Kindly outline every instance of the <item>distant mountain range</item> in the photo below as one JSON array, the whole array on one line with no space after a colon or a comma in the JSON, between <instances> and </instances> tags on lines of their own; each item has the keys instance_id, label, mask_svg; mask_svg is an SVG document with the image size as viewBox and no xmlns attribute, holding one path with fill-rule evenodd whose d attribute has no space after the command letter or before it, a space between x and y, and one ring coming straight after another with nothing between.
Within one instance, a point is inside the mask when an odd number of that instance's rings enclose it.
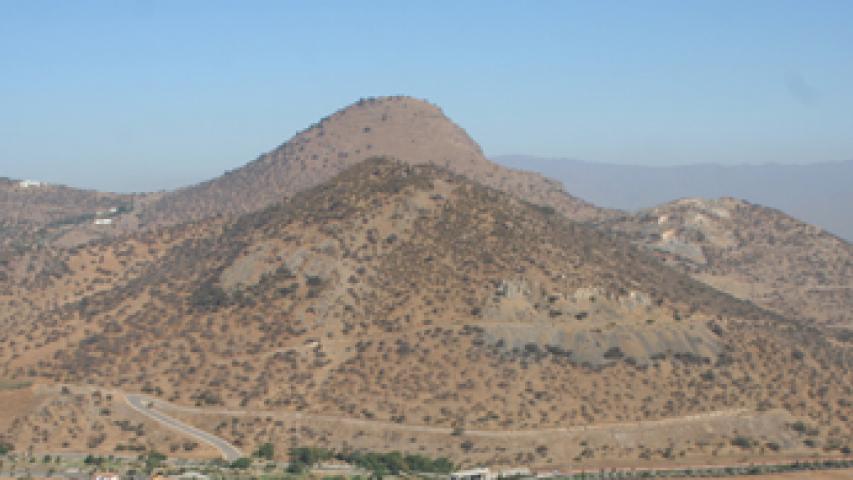
<instances>
[{"instance_id":1,"label":"distant mountain range","mask_svg":"<svg viewBox=\"0 0 853 480\"><path fill-rule=\"evenodd\" d=\"M598 206L627 210L650 208L675 199L690 197L716 198L723 197L735 197L782 210L790 215L821 227L849 241L853 239L853 215L850 210L853 205L853 161L804 165L785 165L775 164L726 166L710 164L658 167L594 163L569 159L546 158L518 155L491 157L498 164L534 171L563 182L567 191Z\"/></svg>"}]
</instances>

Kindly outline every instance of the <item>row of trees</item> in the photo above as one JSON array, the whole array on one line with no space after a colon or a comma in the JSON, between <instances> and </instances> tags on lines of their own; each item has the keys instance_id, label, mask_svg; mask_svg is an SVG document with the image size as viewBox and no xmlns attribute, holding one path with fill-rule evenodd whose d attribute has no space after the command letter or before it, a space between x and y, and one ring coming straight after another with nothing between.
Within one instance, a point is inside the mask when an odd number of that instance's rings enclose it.
<instances>
[{"instance_id":1,"label":"row of trees","mask_svg":"<svg viewBox=\"0 0 853 480\"><path fill-rule=\"evenodd\" d=\"M444 457L435 459L416 454L404 454L398 451L384 453L366 452L337 452L330 449L314 447L298 447L289 449L289 459L288 472L296 474L301 473L322 462L333 459L350 464L371 472L375 478L385 475L398 475L408 473L450 473L456 466ZM274 459L275 451L272 443L264 443L254 453L255 457L270 460ZM237 467L242 465L233 465Z\"/></svg>"}]
</instances>

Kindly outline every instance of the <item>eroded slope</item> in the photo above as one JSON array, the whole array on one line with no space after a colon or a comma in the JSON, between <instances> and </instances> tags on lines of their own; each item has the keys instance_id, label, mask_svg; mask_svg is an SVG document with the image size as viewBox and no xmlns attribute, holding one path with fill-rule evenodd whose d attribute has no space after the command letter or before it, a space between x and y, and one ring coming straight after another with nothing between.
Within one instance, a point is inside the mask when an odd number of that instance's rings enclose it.
<instances>
[{"instance_id":1,"label":"eroded slope","mask_svg":"<svg viewBox=\"0 0 853 480\"><path fill-rule=\"evenodd\" d=\"M853 327L853 247L848 242L773 209L730 198L715 200L683 199L631 216L625 216L606 225L654 251L670 263L696 278L722 290L794 318L839 326Z\"/></svg>"}]
</instances>

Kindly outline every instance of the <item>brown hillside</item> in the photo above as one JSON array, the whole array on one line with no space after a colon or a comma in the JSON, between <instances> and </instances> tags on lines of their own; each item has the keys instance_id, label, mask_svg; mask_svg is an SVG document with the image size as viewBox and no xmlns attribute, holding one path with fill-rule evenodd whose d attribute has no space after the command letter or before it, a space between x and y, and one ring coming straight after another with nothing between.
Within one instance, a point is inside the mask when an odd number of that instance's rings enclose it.
<instances>
[{"instance_id":1,"label":"brown hillside","mask_svg":"<svg viewBox=\"0 0 853 480\"><path fill-rule=\"evenodd\" d=\"M65 186L42 183L29 183L0 177L0 256L8 256L28 249L36 245L53 242L67 231L76 227L81 231L77 234L88 239L101 237L98 232L106 230L94 227L93 222L96 217L106 218L118 216L132 208L135 196L78 189ZM116 212L110 212L110 208L115 208Z\"/></svg>"},{"instance_id":2,"label":"brown hillside","mask_svg":"<svg viewBox=\"0 0 853 480\"><path fill-rule=\"evenodd\" d=\"M365 99L338 111L297 135L281 146L244 166L209 181L173 192L145 207L143 219L147 224L172 224L219 214L238 214L257 210L326 181L349 167L370 157L381 156L397 158L409 163L438 165L491 187L514 194L533 203L550 205L572 219L595 219L605 211L567 194L559 183L531 172L512 170L493 163L485 158L479 146L458 126L445 116L439 108L421 100L401 96Z\"/></svg>"},{"instance_id":3,"label":"brown hillside","mask_svg":"<svg viewBox=\"0 0 853 480\"><path fill-rule=\"evenodd\" d=\"M332 180L261 211L232 220L217 219L169 228L122 242L87 245L61 260L79 266L50 281L53 288L77 288L80 293L55 304L38 306L39 291L17 292L18 317L8 318L0 335L0 376L49 382L91 383L104 388L147 392L178 404L216 409L242 409L255 415L213 425L215 432L248 449L264 441L374 448L377 437L364 434L364 428L299 429L273 419L276 415L299 413L302 424L319 415L398 426L435 437L432 427L455 431L424 444L394 441L394 449L450 455L458 460L496 462L521 456L545 464L595 458L672 458L679 455L756 454L760 451L833 452L853 442L849 413L852 381L850 348L826 341L817 331L721 293L664 266L637 247L440 168L375 159L354 166ZM665 419L720 417L716 412L734 410L744 417L715 427L664 429L650 437L633 430L630 450L604 434L594 442L544 450L529 441L501 442L489 439L516 431L598 425L625 425ZM796 418L808 424L803 433L785 426ZM732 447L732 437L748 435L749 440ZM110 270L121 261L135 268Z\"/></svg>"},{"instance_id":4,"label":"brown hillside","mask_svg":"<svg viewBox=\"0 0 853 480\"><path fill-rule=\"evenodd\" d=\"M818 228L795 219L777 210L730 198L716 200L686 199L675 201L635 215L621 217L608 223L608 227L649 248L667 261L700 280L722 290L791 317L844 327L853 328L853 245Z\"/></svg>"}]
</instances>

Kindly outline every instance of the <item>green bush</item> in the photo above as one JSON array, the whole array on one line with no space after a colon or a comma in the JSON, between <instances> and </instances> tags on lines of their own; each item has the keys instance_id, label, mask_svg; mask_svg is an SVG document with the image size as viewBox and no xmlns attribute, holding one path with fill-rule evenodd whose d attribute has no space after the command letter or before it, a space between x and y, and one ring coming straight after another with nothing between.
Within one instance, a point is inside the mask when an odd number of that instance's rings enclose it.
<instances>
[{"instance_id":1,"label":"green bush","mask_svg":"<svg viewBox=\"0 0 853 480\"><path fill-rule=\"evenodd\" d=\"M269 460L272 460L274 456L274 447L272 443L265 443L260 446L254 454L255 457L261 458Z\"/></svg>"},{"instance_id":2,"label":"green bush","mask_svg":"<svg viewBox=\"0 0 853 480\"><path fill-rule=\"evenodd\" d=\"M229 468L236 469L241 469L241 470L249 468L252 464L252 459L244 457L236 460L232 462L229 466Z\"/></svg>"},{"instance_id":3,"label":"green bush","mask_svg":"<svg viewBox=\"0 0 853 480\"><path fill-rule=\"evenodd\" d=\"M324 448L310 447L296 447L289 450L290 463L298 463L310 467L322 461L330 459L334 457L334 453L330 450Z\"/></svg>"},{"instance_id":4,"label":"green bush","mask_svg":"<svg viewBox=\"0 0 853 480\"><path fill-rule=\"evenodd\" d=\"M145 457L145 466L146 472L150 473L156 468L160 466L167 458L164 454L151 450Z\"/></svg>"},{"instance_id":5,"label":"green bush","mask_svg":"<svg viewBox=\"0 0 853 480\"><path fill-rule=\"evenodd\" d=\"M748 449L752 447L753 443L751 439L743 435L739 435L731 440L731 444L740 448L744 449Z\"/></svg>"}]
</instances>

